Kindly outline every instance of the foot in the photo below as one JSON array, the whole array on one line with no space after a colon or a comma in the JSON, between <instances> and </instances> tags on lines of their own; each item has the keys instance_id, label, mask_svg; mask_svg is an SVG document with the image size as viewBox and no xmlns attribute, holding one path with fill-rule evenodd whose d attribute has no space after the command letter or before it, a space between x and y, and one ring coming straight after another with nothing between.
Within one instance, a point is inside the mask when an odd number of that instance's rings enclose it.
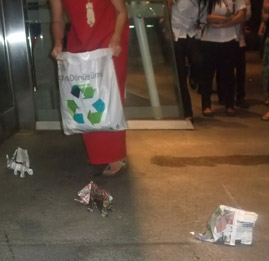
<instances>
[{"instance_id":1,"label":"foot","mask_svg":"<svg viewBox=\"0 0 269 261\"><path fill-rule=\"evenodd\" d=\"M264 114L261 119L264 121L269 121L269 112L268 112Z\"/></svg>"},{"instance_id":2,"label":"foot","mask_svg":"<svg viewBox=\"0 0 269 261\"><path fill-rule=\"evenodd\" d=\"M214 116L214 112L210 109L212 108L207 108L203 110L202 113L205 117L213 117Z\"/></svg>"},{"instance_id":3,"label":"foot","mask_svg":"<svg viewBox=\"0 0 269 261\"><path fill-rule=\"evenodd\" d=\"M184 120L192 122L193 124L193 120L194 121L192 116L188 116L184 118L186 119Z\"/></svg>"},{"instance_id":4,"label":"foot","mask_svg":"<svg viewBox=\"0 0 269 261\"><path fill-rule=\"evenodd\" d=\"M248 102L244 99L241 99L236 101L236 106L244 109L248 109L249 107L249 106Z\"/></svg>"},{"instance_id":5,"label":"foot","mask_svg":"<svg viewBox=\"0 0 269 261\"><path fill-rule=\"evenodd\" d=\"M231 117L234 117L236 114L235 110L233 109L235 108L226 108L226 114Z\"/></svg>"},{"instance_id":6,"label":"foot","mask_svg":"<svg viewBox=\"0 0 269 261\"><path fill-rule=\"evenodd\" d=\"M123 172L127 167L127 161L126 159L122 159L120 160L115 162L109 163L102 173L102 175L107 176L117 176Z\"/></svg>"}]
</instances>

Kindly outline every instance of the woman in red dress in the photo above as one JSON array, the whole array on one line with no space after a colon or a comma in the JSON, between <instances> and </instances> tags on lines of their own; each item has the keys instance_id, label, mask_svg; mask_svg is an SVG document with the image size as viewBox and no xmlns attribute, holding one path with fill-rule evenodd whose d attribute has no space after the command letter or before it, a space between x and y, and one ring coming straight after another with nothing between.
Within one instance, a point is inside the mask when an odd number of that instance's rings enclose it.
<instances>
[{"instance_id":1,"label":"woman in red dress","mask_svg":"<svg viewBox=\"0 0 269 261\"><path fill-rule=\"evenodd\" d=\"M67 51L75 53L95 50L101 48L111 48L113 53L113 59L121 95L122 103L124 103L124 93L127 65L129 27L128 20L128 16L124 0L50 0L52 19L52 30L54 41L54 46L51 53L54 58L62 51L65 26L65 20L64 15L66 11L69 18L71 25L67 40ZM89 159L92 164L108 164L103 173L103 175L113 176L119 174L122 170L126 168L126 145L125 143L126 135L125 131L119 131L117 132L93 132L83 134L83 138Z\"/></svg>"}]
</instances>

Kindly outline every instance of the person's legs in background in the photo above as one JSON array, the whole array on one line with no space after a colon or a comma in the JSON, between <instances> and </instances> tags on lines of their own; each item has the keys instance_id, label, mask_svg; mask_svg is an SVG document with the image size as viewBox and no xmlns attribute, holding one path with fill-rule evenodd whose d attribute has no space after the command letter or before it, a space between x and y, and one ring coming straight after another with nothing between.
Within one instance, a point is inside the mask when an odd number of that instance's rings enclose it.
<instances>
[{"instance_id":1,"label":"person's legs in background","mask_svg":"<svg viewBox=\"0 0 269 261\"><path fill-rule=\"evenodd\" d=\"M182 102L184 111L184 115L186 119L191 120L193 119L193 114L191 100L188 89L187 80L186 61L185 63L186 53L187 43L187 39L178 39L178 40L174 42L175 52L175 53L178 75L180 87L181 97Z\"/></svg>"},{"instance_id":2,"label":"person's legs in background","mask_svg":"<svg viewBox=\"0 0 269 261\"><path fill-rule=\"evenodd\" d=\"M226 110L227 115L231 116L235 116L234 105L235 82L234 72L235 62L235 53L238 47L238 43L234 40L229 42L219 43L219 50L218 54L217 71L221 72L220 73L219 75L220 77L219 81L220 81L222 92L224 96L224 98Z\"/></svg>"},{"instance_id":3,"label":"person's legs in background","mask_svg":"<svg viewBox=\"0 0 269 261\"><path fill-rule=\"evenodd\" d=\"M198 86L198 82L196 80L194 74L195 76L195 72L193 66L190 65L189 68L188 81L190 86L194 91Z\"/></svg>"},{"instance_id":4,"label":"person's legs in background","mask_svg":"<svg viewBox=\"0 0 269 261\"><path fill-rule=\"evenodd\" d=\"M245 89L246 68L246 59L245 55L246 51L246 47L238 47L238 49L236 53L236 60L235 71L236 91L236 100L235 105L241 108L248 108L249 106L246 100L245 99L246 94Z\"/></svg>"},{"instance_id":5,"label":"person's legs in background","mask_svg":"<svg viewBox=\"0 0 269 261\"><path fill-rule=\"evenodd\" d=\"M221 75L220 77L221 72L218 70L216 70L215 78L216 80L216 89L217 87L216 91L218 96L219 104L221 105L225 105L223 90L223 88L220 78L221 80Z\"/></svg>"},{"instance_id":6,"label":"person's legs in background","mask_svg":"<svg viewBox=\"0 0 269 261\"><path fill-rule=\"evenodd\" d=\"M202 112L204 116L213 116L213 113L211 109L211 101L212 87L214 75L216 67L216 61L218 53L218 43L205 41L202 41L203 62L203 66L201 72L201 81L200 85L202 97Z\"/></svg>"},{"instance_id":7,"label":"person's legs in background","mask_svg":"<svg viewBox=\"0 0 269 261\"><path fill-rule=\"evenodd\" d=\"M189 83L192 89L196 89L199 84L201 81L201 72L203 64L203 56L202 51L201 40L200 39L190 38L188 36L187 41L187 55L189 62L190 67L189 74Z\"/></svg>"},{"instance_id":8,"label":"person's legs in background","mask_svg":"<svg viewBox=\"0 0 269 261\"><path fill-rule=\"evenodd\" d=\"M269 38L268 36L265 40L264 44L263 61L263 84L265 99L265 105L269 106Z\"/></svg>"}]
</instances>

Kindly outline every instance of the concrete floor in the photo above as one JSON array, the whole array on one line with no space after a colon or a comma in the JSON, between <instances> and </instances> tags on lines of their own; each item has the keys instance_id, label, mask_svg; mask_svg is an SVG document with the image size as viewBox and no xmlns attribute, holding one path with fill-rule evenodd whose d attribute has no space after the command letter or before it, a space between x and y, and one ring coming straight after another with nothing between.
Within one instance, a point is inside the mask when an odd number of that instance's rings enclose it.
<instances>
[{"instance_id":1,"label":"concrete floor","mask_svg":"<svg viewBox=\"0 0 269 261\"><path fill-rule=\"evenodd\" d=\"M238 110L238 118L227 118L213 95L217 116L211 119L202 118L200 110L200 98L194 90L191 94L194 102L195 120L195 130L147 131L127 131L127 143L129 166L127 172L116 178L90 177L95 173L99 172L103 166L92 166L88 163L80 135L65 136L59 131L50 131L18 132L0 145L0 207L0 260L40 260L44 261L89 260L228 260L269 260L269 203L269 123L261 121L260 117L269 107L264 107L262 92L259 62L255 54L249 54L248 61L247 98L251 104L250 110ZM259 216L254 231L253 245L231 247L197 241L190 235L190 231L204 232L210 214L221 204L256 212ZM92 180L114 196L114 211L103 219L98 211L92 213L88 212L86 207L74 201L77 192ZM35 175L21 179L13 175L11 170L6 169L5 154L12 154L17 146L27 148Z\"/></svg>"}]
</instances>

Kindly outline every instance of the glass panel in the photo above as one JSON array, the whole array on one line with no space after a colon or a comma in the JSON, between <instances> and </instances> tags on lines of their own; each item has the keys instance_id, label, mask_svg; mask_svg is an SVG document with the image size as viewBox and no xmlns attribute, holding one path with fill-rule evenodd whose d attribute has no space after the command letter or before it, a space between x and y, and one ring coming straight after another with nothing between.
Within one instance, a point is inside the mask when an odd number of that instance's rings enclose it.
<instances>
[{"instance_id":1,"label":"glass panel","mask_svg":"<svg viewBox=\"0 0 269 261\"><path fill-rule=\"evenodd\" d=\"M29 0L26 4L27 16L26 24L28 33L28 40L30 52L31 63L33 67L32 69L33 77L36 114L36 121L56 121L60 119L59 108L59 98L57 74L57 69L55 61L50 56L50 52L52 47L52 43L50 19L50 13L47 1L42 1L38 2Z\"/></svg>"},{"instance_id":2,"label":"glass panel","mask_svg":"<svg viewBox=\"0 0 269 261\"><path fill-rule=\"evenodd\" d=\"M182 116L178 107L178 96L176 91L178 88L171 34L167 8L162 1L133 1L127 4L130 17L130 39L127 82L126 99L126 114L128 119L159 119L176 118Z\"/></svg>"},{"instance_id":3,"label":"glass panel","mask_svg":"<svg viewBox=\"0 0 269 261\"><path fill-rule=\"evenodd\" d=\"M2 15L0 11L1 18L0 16L0 66L0 114L3 113L14 106L9 78L8 64L7 61L6 51L5 47L2 23Z\"/></svg>"},{"instance_id":4,"label":"glass panel","mask_svg":"<svg viewBox=\"0 0 269 261\"><path fill-rule=\"evenodd\" d=\"M130 35L129 48L128 71L126 86L126 106L125 110L127 119L152 119L177 118L181 115L178 107L176 90L178 89L175 68L171 35L167 10L162 1L134 1L127 4L130 18ZM52 46L52 41L50 29L50 15L49 8L46 1L26 0L28 37L32 60L37 121L52 121L60 119L59 106L59 98L56 63L50 58L50 53Z\"/></svg>"}]
</instances>

